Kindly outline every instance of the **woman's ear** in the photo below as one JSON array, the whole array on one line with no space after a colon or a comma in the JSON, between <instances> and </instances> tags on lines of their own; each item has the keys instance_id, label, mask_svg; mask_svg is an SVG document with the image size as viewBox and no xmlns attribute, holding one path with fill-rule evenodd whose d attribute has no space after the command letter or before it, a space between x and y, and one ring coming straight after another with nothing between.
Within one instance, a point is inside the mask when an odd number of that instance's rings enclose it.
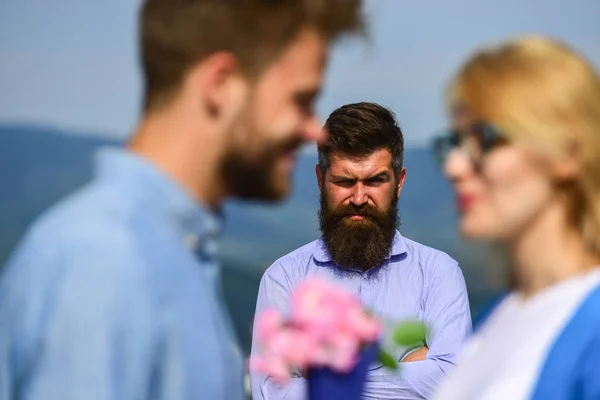
<instances>
[{"instance_id":1,"label":"woman's ear","mask_svg":"<svg viewBox=\"0 0 600 400\"><path fill-rule=\"evenodd\" d=\"M577 143L571 143L566 150L565 154L552 160L551 165L551 172L556 179L563 182L568 181L575 180L581 171L581 165L580 160L582 156L582 150Z\"/></svg>"},{"instance_id":2,"label":"woman's ear","mask_svg":"<svg viewBox=\"0 0 600 400\"><path fill-rule=\"evenodd\" d=\"M552 171L553 175L560 181L568 181L576 179L580 171L579 163L572 159L561 159L553 162L553 166Z\"/></svg>"}]
</instances>

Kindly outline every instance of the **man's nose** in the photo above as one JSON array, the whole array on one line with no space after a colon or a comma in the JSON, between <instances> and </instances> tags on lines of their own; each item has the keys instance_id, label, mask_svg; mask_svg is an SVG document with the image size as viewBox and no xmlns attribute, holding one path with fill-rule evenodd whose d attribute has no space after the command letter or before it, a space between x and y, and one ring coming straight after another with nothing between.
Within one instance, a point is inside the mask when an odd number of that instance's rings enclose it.
<instances>
[{"instance_id":1,"label":"man's nose","mask_svg":"<svg viewBox=\"0 0 600 400\"><path fill-rule=\"evenodd\" d=\"M305 126L303 130L303 136L304 140L311 142L316 142L319 144L323 144L327 141L328 134L327 130L323 127L318 117L314 116L307 121Z\"/></svg>"},{"instance_id":2,"label":"man's nose","mask_svg":"<svg viewBox=\"0 0 600 400\"><path fill-rule=\"evenodd\" d=\"M368 197L367 195L363 184L359 182L354 186L352 196L351 195L350 201L353 205L357 206L361 206L368 202Z\"/></svg>"}]
</instances>

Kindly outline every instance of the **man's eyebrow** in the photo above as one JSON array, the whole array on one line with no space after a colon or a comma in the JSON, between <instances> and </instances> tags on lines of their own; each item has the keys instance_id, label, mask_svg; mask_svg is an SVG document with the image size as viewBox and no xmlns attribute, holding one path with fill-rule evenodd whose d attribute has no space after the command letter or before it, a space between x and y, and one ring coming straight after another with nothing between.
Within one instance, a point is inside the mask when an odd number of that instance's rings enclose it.
<instances>
[{"instance_id":1,"label":"man's eyebrow","mask_svg":"<svg viewBox=\"0 0 600 400\"><path fill-rule=\"evenodd\" d=\"M364 179L362 179L366 181L379 179L388 177L391 171L385 170L376 173ZM343 180L353 181L360 180L356 177L355 177L347 175L341 175L331 174L331 179L334 180L338 181Z\"/></svg>"},{"instance_id":2,"label":"man's eyebrow","mask_svg":"<svg viewBox=\"0 0 600 400\"><path fill-rule=\"evenodd\" d=\"M336 180L356 180L357 178L349 176L343 175L337 175L331 174L331 179Z\"/></svg>"},{"instance_id":3,"label":"man's eyebrow","mask_svg":"<svg viewBox=\"0 0 600 400\"><path fill-rule=\"evenodd\" d=\"M386 171L381 171L367 178L367 180L373 180L388 177L389 175L389 171L385 170Z\"/></svg>"}]
</instances>

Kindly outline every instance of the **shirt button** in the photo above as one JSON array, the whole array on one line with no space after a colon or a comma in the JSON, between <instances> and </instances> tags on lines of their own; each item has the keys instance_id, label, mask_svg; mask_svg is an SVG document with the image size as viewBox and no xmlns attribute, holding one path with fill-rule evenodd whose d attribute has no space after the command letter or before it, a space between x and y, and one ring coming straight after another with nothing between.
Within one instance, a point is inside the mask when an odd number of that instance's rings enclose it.
<instances>
[{"instance_id":1,"label":"shirt button","mask_svg":"<svg viewBox=\"0 0 600 400\"><path fill-rule=\"evenodd\" d=\"M196 251L198 249L199 243L199 237L194 234L190 234L185 237L184 242L187 248L192 251Z\"/></svg>"},{"instance_id":2,"label":"shirt button","mask_svg":"<svg viewBox=\"0 0 600 400\"><path fill-rule=\"evenodd\" d=\"M363 272L363 277L366 278L368 278L368 274L365 272L364 274Z\"/></svg>"}]
</instances>

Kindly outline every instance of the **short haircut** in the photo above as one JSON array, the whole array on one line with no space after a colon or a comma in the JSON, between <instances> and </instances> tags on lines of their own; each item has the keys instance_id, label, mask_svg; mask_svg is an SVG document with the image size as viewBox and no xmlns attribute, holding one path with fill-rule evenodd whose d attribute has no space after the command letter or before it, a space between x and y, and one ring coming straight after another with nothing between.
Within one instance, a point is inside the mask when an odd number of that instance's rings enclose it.
<instances>
[{"instance_id":1,"label":"short haircut","mask_svg":"<svg viewBox=\"0 0 600 400\"><path fill-rule=\"evenodd\" d=\"M196 63L219 51L228 51L236 56L244 73L250 76L257 76L294 38L305 27L313 28L329 42L346 33L363 33L364 19L362 12L362 0L145 0L141 10L140 21L141 59L144 88L144 107L146 111L166 103L177 91L187 71Z\"/></svg>"},{"instance_id":2,"label":"short haircut","mask_svg":"<svg viewBox=\"0 0 600 400\"><path fill-rule=\"evenodd\" d=\"M398 124L394 113L388 109L376 103L362 102L342 106L334 111L328 118L325 124L325 128L328 132L328 138L325 144L319 144L318 151L319 166L324 174L330 168L331 155L335 155L356 158L360 158L368 156L376 151L383 149L389 150L392 156L392 167L397 177L403 167L404 147L403 134Z\"/></svg>"}]
</instances>

